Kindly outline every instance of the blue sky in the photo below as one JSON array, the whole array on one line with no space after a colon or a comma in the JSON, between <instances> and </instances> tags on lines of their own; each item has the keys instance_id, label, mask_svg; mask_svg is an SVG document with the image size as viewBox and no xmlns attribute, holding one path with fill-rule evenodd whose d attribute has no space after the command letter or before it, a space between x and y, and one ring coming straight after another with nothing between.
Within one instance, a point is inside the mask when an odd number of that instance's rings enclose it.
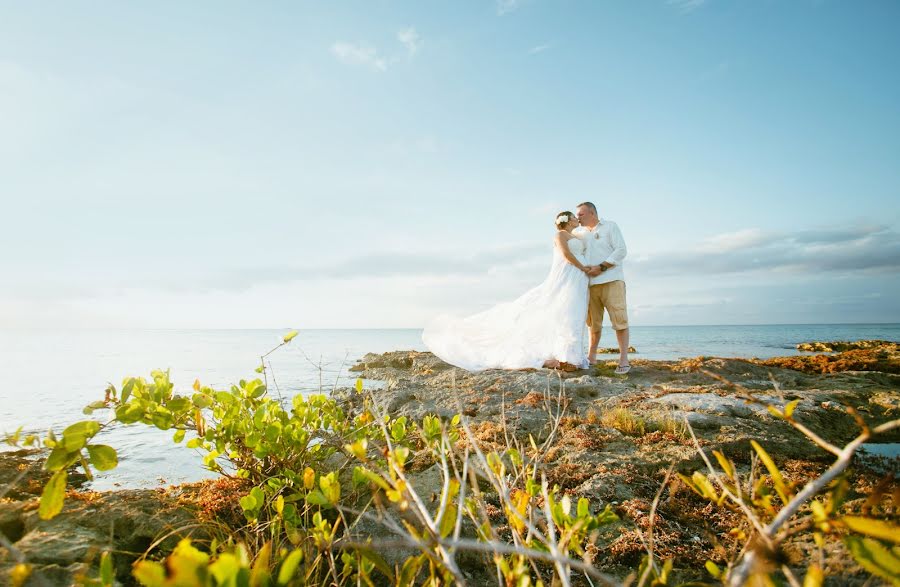
<instances>
[{"instance_id":1,"label":"blue sky","mask_svg":"<svg viewBox=\"0 0 900 587\"><path fill-rule=\"evenodd\" d=\"M5 219L0 242L0 327L419 327L435 312L466 314L515 296L543 279L549 265L555 213L588 199L619 224L630 247L626 267L633 324L900 322L900 6L897 2L666 0L624 2L524 0L452 2L122 2L30 3L0 1L0 196Z\"/></svg>"}]
</instances>

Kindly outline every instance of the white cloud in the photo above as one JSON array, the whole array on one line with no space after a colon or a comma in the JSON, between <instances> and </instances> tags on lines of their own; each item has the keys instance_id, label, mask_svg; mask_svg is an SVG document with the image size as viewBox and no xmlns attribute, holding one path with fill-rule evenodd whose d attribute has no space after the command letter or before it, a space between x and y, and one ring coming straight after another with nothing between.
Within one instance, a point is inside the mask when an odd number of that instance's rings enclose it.
<instances>
[{"instance_id":1,"label":"white cloud","mask_svg":"<svg viewBox=\"0 0 900 587\"><path fill-rule=\"evenodd\" d=\"M417 53L423 44L423 40L414 27L410 27L397 33L397 39L406 48L408 57L411 58Z\"/></svg>"},{"instance_id":2,"label":"white cloud","mask_svg":"<svg viewBox=\"0 0 900 587\"><path fill-rule=\"evenodd\" d=\"M773 275L812 276L826 274L834 278L863 274L900 274L900 234L895 229L884 226L851 226L834 228L800 230L793 232L779 232L750 229L719 235L706 239L691 249L650 255L632 264L636 269L649 275L720 274L739 274L751 272L769 272Z\"/></svg>"},{"instance_id":3,"label":"white cloud","mask_svg":"<svg viewBox=\"0 0 900 587\"><path fill-rule=\"evenodd\" d=\"M773 236L757 228L751 228L729 233L722 234L707 238L697 247L698 251L707 252L727 252L763 244Z\"/></svg>"},{"instance_id":4,"label":"white cloud","mask_svg":"<svg viewBox=\"0 0 900 587\"><path fill-rule=\"evenodd\" d=\"M521 0L496 0L496 8L498 16L503 16L512 12L513 12L519 8L521 4Z\"/></svg>"},{"instance_id":5,"label":"white cloud","mask_svg":"<svg viewBox=\"0 0 900 587\"><path fill-rule=\"evenodd\" d=\"M683 13L690 13L700 8L706 4L707 0L667 0L667 4L675 7Z\"/></svg>"},{"instance_id":6,"label":"white cloud","mask_svg":"<svg viewBox=\"0 0 900 587\"><path fill-rule=\"evenodd\" d=\"M529 55L537 54L545 51L552 47L550 44L542 44L533 47L527 51Z\"/></svg>"},{"instance_id":7,"label":"white cloud","mask_svg":"<svg viewBox=\"0 0 900 587\"><path fill-rule=\"evenodd\" d=\"M332 45L331 50L338 60L346 64L364 66L376 71L386 71L388 66L387 60L378 54L377 48L364 44L356 44L345 42L337 42Z\"/></svg>"}]
</instances>

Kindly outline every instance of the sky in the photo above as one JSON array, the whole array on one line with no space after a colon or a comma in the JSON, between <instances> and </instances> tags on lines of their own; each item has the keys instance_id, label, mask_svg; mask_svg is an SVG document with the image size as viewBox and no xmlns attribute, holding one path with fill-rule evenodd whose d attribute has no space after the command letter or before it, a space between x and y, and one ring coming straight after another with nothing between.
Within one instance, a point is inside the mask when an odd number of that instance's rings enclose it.
<instances>
[{"instance_id":1,"label":"sky","mask_svg":"<svg viewBox=\"0 0 900 587\"><path fill-rule=\"evenodd\" d=\"M0 1L0 328L416 328L438 313L465 315L513 298L540 282L549 270L555 215L588 199L620 226L630 251L624 265L632 325L900 322L900 3L890 0L642 0L628 1L527 0L299 2L26 2Z\"/></svg>"}]
</instances>

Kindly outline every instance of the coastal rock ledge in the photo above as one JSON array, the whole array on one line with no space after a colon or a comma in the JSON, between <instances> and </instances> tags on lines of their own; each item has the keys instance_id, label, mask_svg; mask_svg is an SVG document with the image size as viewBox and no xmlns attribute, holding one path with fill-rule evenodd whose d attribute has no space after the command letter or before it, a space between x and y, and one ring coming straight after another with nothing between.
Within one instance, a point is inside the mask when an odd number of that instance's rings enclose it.
<instances>
[{"instance_id":1,"label":"coastal rock ledge","mask_svg":"<svg viewBox=\"0 0 900 587\"><path fill-rule=\"evenodd\" d=\"M430 413L447 418L460 414L483 450L502 450L510 443L548 442L541 471L568 496L589 498L592 509L611 505L621 520L602 529L591 557L602 571L621 577L634 570L645 552L640 531L648 527L650 505L669 468L688 475L704 466L685 421L705 451L720 450L746 473L752 465L750 439L758 441L781 467L787 481L801 484L824 471L834 459L785 422L772 416L764 404L779 406L797 399L795 418L829 442L841 446L858 434L858 426L846 409L851 408L872 427L900 415L900 377L896 342L829 355L779 358L767 361L702 357L679 361L635 360L628 376L615 376L609 365L568 373L539 370L469 372L450 366L428 352L403 351L365 355L355 367L381 412L418 421ZM86 570L95 576L100 551L112 548L120 584L131 585L130 563L150 548L157 554L172 548L179 537L207 538L198 533L212 503L215 515L241 517L240 510L226 510L246 488L227 485L226 479L158 490L123 490L101 493L71 489L62 514L47 522L37 518L37 498L48 476L36 466L37 451L0 452L0 529L14 549L0 548L0 584L7 584L18 554L26 557L47 585L69 585ZM706 560L722 563L735 540L728 533L736 521L694 494L676 478L658 505L654 548L660 558L674 557L677 580L703 579ZM897 459L859 458L850 470L850 490L845 508L860 508L873 488L900 470ZM839 542L829 547L827 575L840 576L842 585L862 585L868 577ZM410 458L410 483L426 496L440 488L439 468L422 453ZM787 562L802 565L814 548L808 534L799 535L783 547ZM346 387L334 393L349 411L361 409L366 396ZM900 441L897 431L876 440L886 444ZM483 563L475 560L472 573L483 573ZM369 534L377 539L378 527Z\"/></svg>"}]
</instances>

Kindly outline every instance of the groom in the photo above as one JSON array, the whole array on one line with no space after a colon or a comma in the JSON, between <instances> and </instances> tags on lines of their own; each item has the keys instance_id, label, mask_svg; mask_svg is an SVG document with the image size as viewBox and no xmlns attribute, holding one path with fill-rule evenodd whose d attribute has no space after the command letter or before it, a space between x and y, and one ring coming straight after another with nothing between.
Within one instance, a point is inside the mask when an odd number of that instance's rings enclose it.
<instances>
[{"instance_id":1,"label":"groom","mask_svg":"<svg viewBox=\"0 0 900 587\"><path fill-rule=\"evenodd\" d=\"M624 274L622 266L627 250L623 237L616 223L609 220L601 220L598 216L596 206L590 202L584 202L576 208L576 213L581 225L572 232L585 243L590 287L587 323L590 328L590 345L587 362L594 364L600 339L604 310L608 311L612 326L616 333L620 354L616 374L626 374L631 369L628 360L629 332L626 303Z\"/></svg>"}]
</instances>

